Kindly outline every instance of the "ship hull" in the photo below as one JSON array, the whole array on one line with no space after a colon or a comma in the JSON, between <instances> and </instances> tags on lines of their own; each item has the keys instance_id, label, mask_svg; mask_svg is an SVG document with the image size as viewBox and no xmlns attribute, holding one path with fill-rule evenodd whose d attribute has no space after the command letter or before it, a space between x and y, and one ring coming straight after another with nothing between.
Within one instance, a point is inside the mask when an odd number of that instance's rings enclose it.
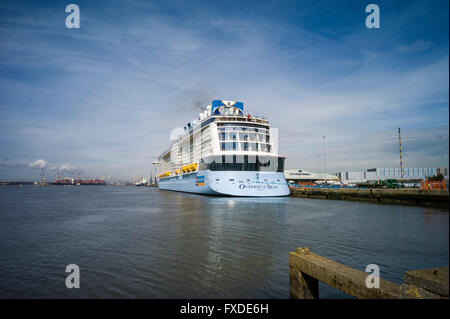
<instances>
[{"instance_id":1,"label":"ship hull","mask_svg":"<svg viewBox=\"0 0 450 319\"><path fill-rule=\"evenodd\" d=\"M158 180L158 187L163 190L178 191L192 193L212 195L227 196L262 197L289 196L290 192L282 172L267 172L245 171L214 171L207 170L194 173L164 178Z\"/></svg>"}]
</instances>

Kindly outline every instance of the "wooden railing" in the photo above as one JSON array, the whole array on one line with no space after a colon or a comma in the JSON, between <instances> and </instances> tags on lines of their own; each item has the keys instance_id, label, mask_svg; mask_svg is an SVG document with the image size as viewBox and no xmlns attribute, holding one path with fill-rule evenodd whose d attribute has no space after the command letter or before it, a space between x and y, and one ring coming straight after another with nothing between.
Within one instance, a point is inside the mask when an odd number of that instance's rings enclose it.
<instances>
[{"instance_id":1,"label":"wooden railing","mask_svg":"<svg viewBox=\"0 0 450 319\"><path fill-rule=\"evenodd\" d=\"M404 273L403 284L399 285L380 278L378 288L368 288L366 285L366 279L369 274L312 253L307 247L302 247L293 252L289 252L290 280L290 297L297 299L315 299L319 297L319 281L357 298L372 299L370 298L383 299L449 299L449 268L447 267L408 271Z\"/></svg>"}]
</instances>

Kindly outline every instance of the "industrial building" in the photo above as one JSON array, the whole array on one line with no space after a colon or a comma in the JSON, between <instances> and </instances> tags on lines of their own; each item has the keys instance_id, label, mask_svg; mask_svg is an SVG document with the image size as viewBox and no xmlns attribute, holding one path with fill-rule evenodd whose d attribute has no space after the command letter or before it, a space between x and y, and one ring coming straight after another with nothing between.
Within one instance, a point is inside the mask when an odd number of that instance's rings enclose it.
<instances>
[{"instance_id":1,"label":"industrial building","mask_svg":"<svg viewBox=\"0 0 450 319\"><path fill-rule=\"evenodd\" d=\"M445 168L403 168L403 177L400 168L372 168L362 171L351 171L337 172L332 174L342 182L347 183L364 182L390 179L416 181L422 180L430 177L435 176L439 173L443 175L448 177L448 170Z\"/></svg>"},{"instance_id":2,"label":"industrial building","mask_svg":"<svg viewBox=\"0 0 450 319\"><path fill-rule=\"evenodd\" d=\"M288 183L303 184L307 184L314 183L317 181L339 181L338 177L330 174L318 173L309 172L301 169L291 169L284 171L285 178Z\"/></svg>"}]
</instances>

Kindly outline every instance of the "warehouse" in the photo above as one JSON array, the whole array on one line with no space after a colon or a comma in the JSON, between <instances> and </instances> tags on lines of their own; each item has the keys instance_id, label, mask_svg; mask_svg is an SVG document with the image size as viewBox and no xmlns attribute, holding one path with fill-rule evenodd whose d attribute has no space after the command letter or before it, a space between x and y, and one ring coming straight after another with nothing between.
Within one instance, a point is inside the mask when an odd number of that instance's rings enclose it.
<instances>
[{"instance_id":1,"label":"warehouse","mask_svg":"<svg viewBox=\"0 0 450 319\"><path fill-rule=\"evenodd\" d=\"M447 171L446 169L428 168L403 168L403 176L402 176L400 168L371 168L363 171L346 171L333 173L333 175L343 182L362 182L383 180L392 179L400 180L403 178L403 180L417 181L425 179L430 177L435 176L442 171Z\"/></svg>"},{"instance_id":2,"label":"warehouse","mask_svg":"<svg viewBox=\"0 0 450 319\"><path fill-rule=\"evenodd\" d=\"M310 184L314 183L318 181L324 181L326 180L331 182L334 181L336 182L339 181L338 177L330 174L318 173L309 172L301 169L292 169L284 171L285 178L288 183L303 184Z\"/></svg>"}]
</instances>

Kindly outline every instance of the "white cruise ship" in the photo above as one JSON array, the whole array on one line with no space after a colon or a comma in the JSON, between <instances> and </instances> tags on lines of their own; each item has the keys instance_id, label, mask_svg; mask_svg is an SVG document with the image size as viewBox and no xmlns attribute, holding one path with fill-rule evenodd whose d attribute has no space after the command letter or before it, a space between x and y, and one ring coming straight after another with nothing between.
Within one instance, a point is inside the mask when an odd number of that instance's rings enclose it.
<instances>
[{"instance_id":1,"label":"white cruise ship","mask_svg":"<svg viewBox=\"0 0 450 319\"><path fill-rule=\"evenodd\" d=\"M184 127L184 133L179 136L169 149L162 154L155 163L158 188L168 190L204 194L230 196L286 196L290 194L283 172L285 157L278 155L275 150L273 137L266 119L243 114L243 102L214 100L211 105L207 106L205 111L199 114L198 119L190 122Z\"/></svg>"}]
</instances>

